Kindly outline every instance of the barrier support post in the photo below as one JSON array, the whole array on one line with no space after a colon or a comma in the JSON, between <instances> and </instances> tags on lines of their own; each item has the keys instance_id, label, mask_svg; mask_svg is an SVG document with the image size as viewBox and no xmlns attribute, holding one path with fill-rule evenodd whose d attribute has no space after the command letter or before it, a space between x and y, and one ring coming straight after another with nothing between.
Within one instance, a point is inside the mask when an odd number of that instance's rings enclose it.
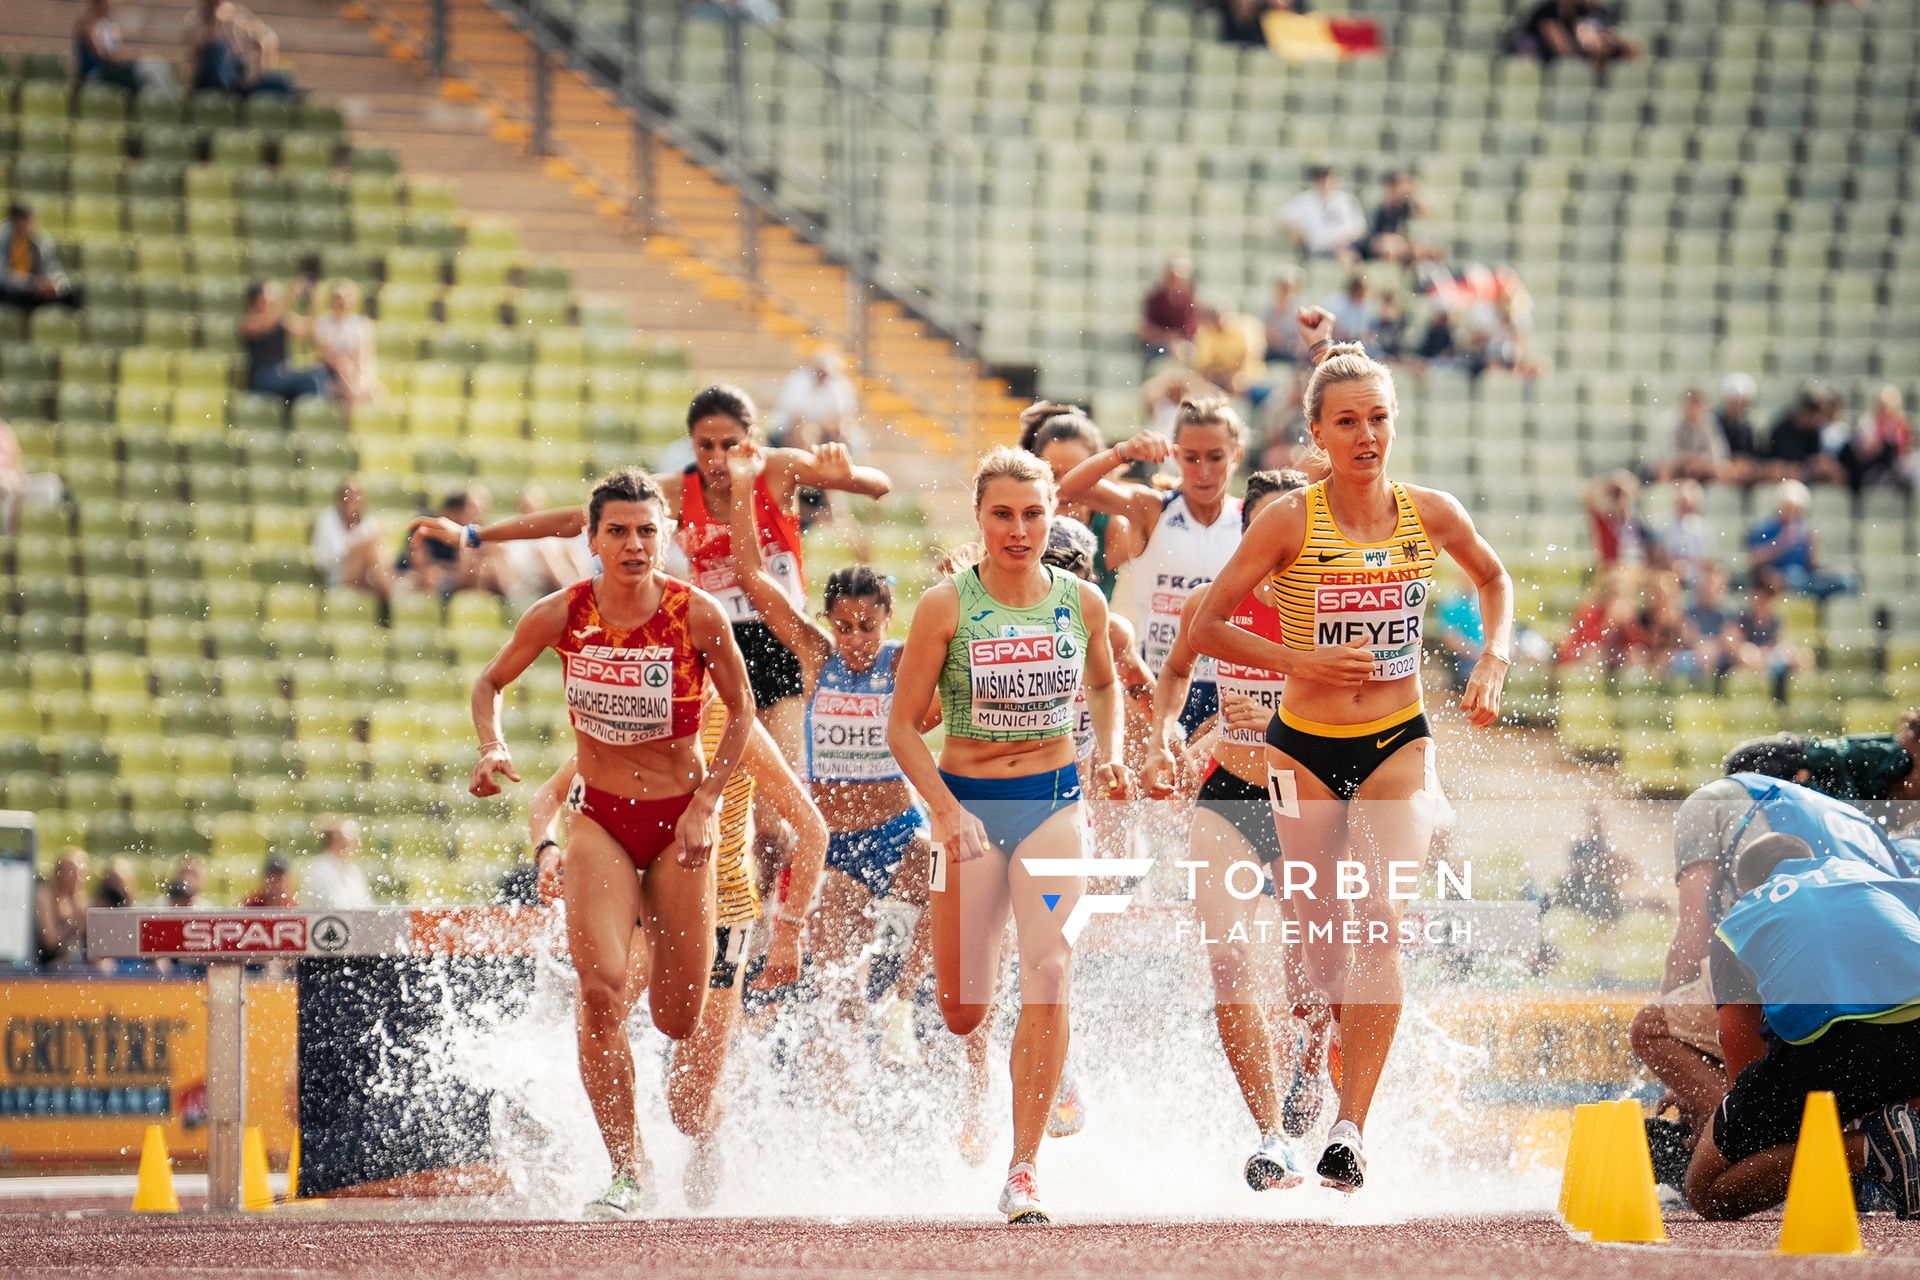
<instances>
[{"instance_id":1,"label":"barrier support post","mask_svg":"<svg viewBox=\"0 0 1920 1280\"><path fill-rule=\"evenodd\" d=\"M206 997L208 1012L207 1074L208 1140L208 1210L212 1212L239 1212L241 1208L241 1181L245 1103L245 1019L244 962L237 960L212 960L207 964Z\"/></svg>"}]
</instances>

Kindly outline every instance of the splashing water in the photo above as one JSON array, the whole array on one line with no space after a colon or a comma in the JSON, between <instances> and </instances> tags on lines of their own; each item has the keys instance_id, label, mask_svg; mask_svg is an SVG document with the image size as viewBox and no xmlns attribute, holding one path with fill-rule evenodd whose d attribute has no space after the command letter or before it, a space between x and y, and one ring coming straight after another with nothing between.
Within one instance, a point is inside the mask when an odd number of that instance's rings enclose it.
<instances>
[{"instance_id":1,"label":"splashing water","mask_svg":"<svg viewBox=\"0 0 1920 1280\"><path fill-rule=\"evenodd\" d=\"M1313 1187L1257 1195L1246 1188L1240 1170L1257 1137L1217 1039L1205 967L1197 957L1094 953L1076 962L1071 1058L1090 1116L1081 1134L1044 1143L1040 1165L1050 1206L1070 1220L1238 1219L1380 1222L1547 1207L1555 1194L1549 1174L1515 1167L1507 1147L1489 1137L1467 1096L1486 1053L1449 1037L1421 1005L1446 993L1412 994L1369 1126L1368 1189L1351 1198ZM759 1217L988 1217L1011 1142L1006 1058L1017 1007L1005 993L989 1056L989 1155L977 1168L962 1161L956 1144L967 1078L962 1046L927 1003L918 1009L924 1062L909 1068L879 1062L871 1032L794 1006L738 1034L718 1093L725 1172L711 1214ZM609 1167L578 1076L574 1044L572 975L563 958L538 961L530 997L454 1005L450 990L420 994L446 1003L446 1035L425 1051L446 1081L490 1091L494 1146L513 1190L483 1199L485 1211L508 1216L569 1217L604 1186ZM687 1213L679 1181L691 1144L673 1127L664 1102L669 1045L647 1022L644 1003L631 1020L643 1144L654 1166L660 1214ZM1331 1105L1296 1150L1310 1169L1332 1118Z\"/></svg>"}]
</instances>

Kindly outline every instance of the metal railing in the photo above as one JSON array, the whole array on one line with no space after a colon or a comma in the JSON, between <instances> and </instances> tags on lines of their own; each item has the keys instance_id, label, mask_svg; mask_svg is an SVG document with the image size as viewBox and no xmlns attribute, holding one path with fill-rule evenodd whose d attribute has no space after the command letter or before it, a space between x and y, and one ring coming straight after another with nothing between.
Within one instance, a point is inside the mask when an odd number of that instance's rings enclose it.
<instances>
[{"instance_id":1,"label":"metal railing","mask_svg":"<svg viewBox=\"0 0 1920 1280\"><path fill-rule=\"evenodd\" d=\"M945 134L923 106L886 89L748 0L488 0L520 28L532 45L530 126L535 152L552 150L552 60L561 59L615 94L633 122L630 208L642 229L689 235L708 256L732 262L749 290L821 321L824 335L841 343L861 371L872 371L868 313L875 298L892 298L971 358L980 355L980 319L973 282L974 238L985 168L974 141ZM701 237L663 214L656 149L662 139L736 188L740 205L724 238ZM845 304L824 306L818 296L801 296L769 269L762 229L782 223L846 270ZM437 74L457 56L445 0L431 0L425 42ZM882 198L890 171L925 174L924 200L903 203Z\"/></svg>"}]
</instances>

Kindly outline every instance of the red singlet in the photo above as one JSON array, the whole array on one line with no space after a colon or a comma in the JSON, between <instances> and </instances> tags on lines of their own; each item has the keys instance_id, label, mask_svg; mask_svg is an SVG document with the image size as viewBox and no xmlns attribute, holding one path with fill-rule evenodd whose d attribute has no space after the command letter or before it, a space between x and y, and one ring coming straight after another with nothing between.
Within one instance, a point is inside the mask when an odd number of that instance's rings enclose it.
<instances>
[{"instance_id":1,"label":"red singlet","mask_svg":"<svg viewBox=\"0 0 1920 1280\"><path fill-rule=\"evenodd\" d=\"M683 473L681 512L675 541L689 562L691 582L717 599L732 623L759 621L759 616L738 584L732 558L730 525L714 519L708 507L698 467L690 466ZM794 603L804 609L806 597L803 572L801 533L797 521L778 508L764 473L755 482L752 495L755 523L765 568Z\"/></svg>"},{"instance_id":2,"label":"red singlet","mask_svg":"<svg viewBox=\"0 0 1920 1280\"><path fill-rule=\"evenodd\" d=\"M1235 694L1248 697L1267 708L1270 713L1278 710L1286 678L1284 674L1261 668L1243 666L1222 660L1216 664L1216 680L1220 695ZM1283 643L1280 614L1277 608L1262 601L1256 591L1243 600L1231 619L1233 625L1276 644ZM1223 717L1221 735L1223 741L1240 746L1259 746L1264 744L1264 734L1256 731L1227 728Z\"/></svg>"},{"instance_id":3,"label":"red singlet","mask_svg":"<svg viewBox=\"0 0 1920 1280\"><path fill-rule=\"evenodd\" d=\"M690 736L699 730L707 683L707 659L694 645L690 630L691 589L685 582L665 577L659 605L645 623L624 633L608 624L598 609L594 591L599 579L589 578L568 587L568 615L561 638L553 647L561 654L570 719L577 734L611 746L629 746Z\"/></svg>"}]
</instances>

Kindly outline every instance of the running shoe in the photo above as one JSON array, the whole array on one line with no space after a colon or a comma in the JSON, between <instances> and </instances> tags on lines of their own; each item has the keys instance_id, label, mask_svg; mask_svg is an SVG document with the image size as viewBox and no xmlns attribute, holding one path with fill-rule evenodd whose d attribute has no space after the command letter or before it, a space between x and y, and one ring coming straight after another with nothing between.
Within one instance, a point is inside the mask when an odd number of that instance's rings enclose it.
<instances>
[{"instance_id":1,"label":"running shoe","mask_svg":"<svg viewBox=\"0 0 1920 1280\"><path fill-rule=\"evenodd\" d=\"M1006 1215L1010 1224L1048 1224L1051 1220L1040 1199L1037 1188L1032 1164L1022 1163L1011 1168L999 1200L999 1210Z\"/></svg>"},{"instance_id":2,"label":"running shoe","mask_svg":"<svg viewBox=\"0 0 1920 1280\"><path fill-rule=\"evenodd\" d=\"M1287 1137L1299 1138L1307 1134L1319 1116L1332 1085L1324 1074L1306 1072L1297 1060L1292 1081L1282 1105L1282 1128Z\"/></svg>"},{"instance_id":3,"label":"running shoe","mask_svg":"<svg viewBox=\"0 0 1920 1280\"><path fill-rule=\"evenodd\" d=\"M914 1066L920 1063L921 1055L916 1033L913 1004L909 1001L891 995L878 1012L882 1029L881 1051L885 1060L898 1066Z\"/></svg>"},{"instance_id":4,"label":"running shoe","mask_svg":"<svg viewBox=\"0 0 1920 1280\"><path fill-rule=\"evenodd\" d=\"M1070 1070L1063 1070L1053 1106L1049 1114L1046 1129L1048 1137L1061 1138L1075 1135L1084 1128L1087 1117L1085 1102L1078 1085L1077 1078Z\"/></svg>"},{"instance_id":5,"label":"running shoe","mask_svg":"<svg viewBox=\"0 0 1920 1280\"><path fill-rule=\"evenodd\" d=\"M711 1207L716 1199L724 1166L719 1144L711 1137L694 1138L683 1176L683 1186L686 1203L691 1210L703 1211Z\"/></svg>"},{"instance_id":6,"label":"running shoe","mask_svg":"<svg viewBox=\"0 0 1920 1280\"><path fill-rule=\"evenodd\" d=\"M1860 1125L1866 1144L1868 1175L1891 1190L1897 1216L1902 1220L1920 1216L1920 1125L1908 1104L1900 1103L1886 1107L1866 1117Z\"/></svg>"},{"instance_id":7,"label":"running shoe","mask_svg":"<svg viewBox=\"0 0 1920 1280\"><path fill-rule=\"evenodd\" d=\"M620 1221L633 1219L643 1212L651 1198L646 1187L626 1174L614 1177L606 1191L584 1208L582 1216L587 1221Z\"/></svg>"},{"instance_id":8,"label":"running shoe","mask_svg":"<svg viewBox=\"0 0 1920 1280\"><path fill-rule=\"evenodd\" d=\"M1364 1182L1365 1160L1360 1132L1351 1121L1340 1120L1329 1131L1329 1141L1315 1169L1324 1186L1349 1193L1359 1190Z\"/></svg>"},{"instance_id":9,"label":"running shoe","mask_svg":"<svg viewBox=\"0 0 1920 1280\"><path fill-rule=\"evenodd\" d=\"M1274 1189L1286 1190L1301 1185L1305 1180L1290 1144L1281 1135L1270 1135L1264 1138L1245 1165L1245 1180L1254 1191Z\"/></svg>"}]
</instances>

